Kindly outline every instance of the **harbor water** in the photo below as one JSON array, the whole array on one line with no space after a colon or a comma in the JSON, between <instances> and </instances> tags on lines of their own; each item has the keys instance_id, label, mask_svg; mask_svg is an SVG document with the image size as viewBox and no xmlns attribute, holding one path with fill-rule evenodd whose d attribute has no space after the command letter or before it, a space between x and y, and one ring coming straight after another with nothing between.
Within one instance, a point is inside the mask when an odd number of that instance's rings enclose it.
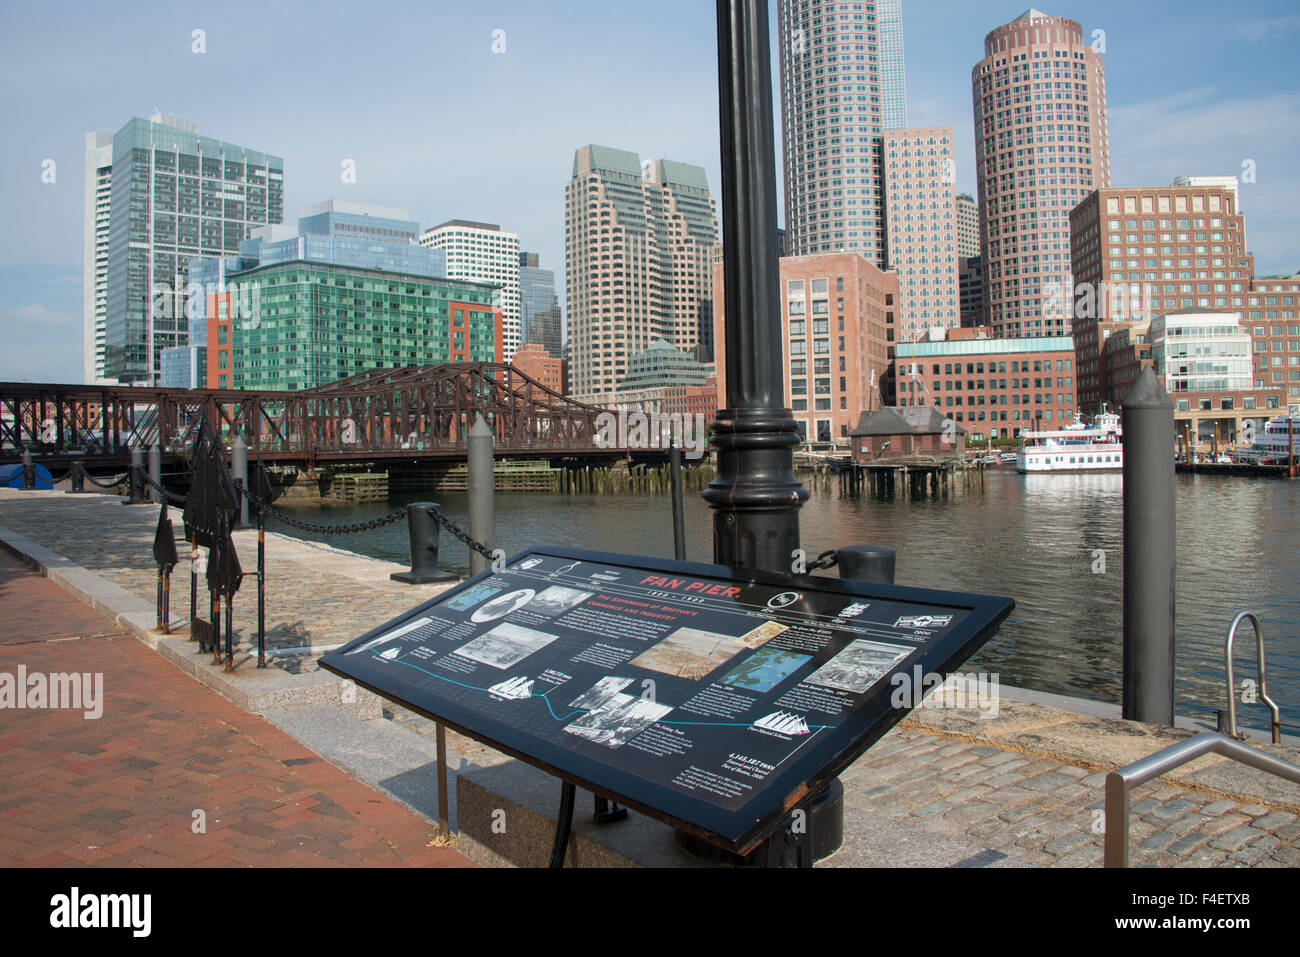
<instances>
[{"instance_id":1,"label":"harbor water","mask_svg":"<svg viewBox=\"0 0 1300 957\"><path fill-rule=\"evenodd\" d=\"M800 513L801 541L810 558L831 547L865 543L890 545L898 551L898 584L1013 597L1018 606L999 632L962 670L998 674L1001 684L1115 703L1120 701L1122 613L1122 480L1119 474L1020 475L1011 470L989 470L981 487L957 485L945 497L842 497L835 481L818 485ZM1254 610L1264 625L1270 694L1281 706L1283 721L1300 721L1300 485L1281 480L1179 474L1177 478L1176 712L1213 721L1215 709L1225 706L1224 636L1234 614ZM509 555L538 543L671 558L673 551L670 498L662 493L625 495L497 493L495 543ZM468 527L465 493L396 496L388 504L286 509L297 517L337 525L373 518L410 501L436 501L450 520ZM405 521L350 536L307 535L271 521L269 529L319 540L366 555L406 564L410 560ZM688 559L711 562L712 513L697 494L687 494L685 507ZM1248 625L1238 633L1237 681L1256 678L1253 634ZM441 565L464 573L468 567L468 548L443 532ZM1254 727L1267 727L1263 705L1239 705L1239 722Z\"/></svg>"}]
</instances>

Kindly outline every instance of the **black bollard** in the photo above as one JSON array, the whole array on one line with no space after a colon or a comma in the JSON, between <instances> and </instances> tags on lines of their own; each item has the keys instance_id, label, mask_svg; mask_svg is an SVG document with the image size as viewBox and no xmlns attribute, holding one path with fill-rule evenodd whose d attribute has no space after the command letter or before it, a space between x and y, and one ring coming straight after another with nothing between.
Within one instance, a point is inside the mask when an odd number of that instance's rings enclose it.
<instances>
[{"instance_id":1,"label":"black bollard","mask_svg":"<svg viewBox=\"0 0 1300 957\"><path fill-rule=\"evenodd\" d=\"M69 480L70 484L69 493L80 494L85 492L84 484L85 480L85 470L83 465L79 462L73 462L70 468L69 475Z\"/></svg>"},{"instance_id":2,"label":"black bollard","mask_svg":"<svg viewBox=\"0 0 1300 957\"><path fill-rule=\"evenodd\" d=\"M895 579L896 561L896 550L887 546L867 545L855 545L835 550L841 578L893 585Z\"/></svg>"},{"instance_id":3,"label":"black bollard","mask_svg":"<svg viewBox=\"0 0 1300 957\"><path fill-rule=\"evenodd\" d=\"M1150 367L1143 372L1123 402L1123 628L1122 715L1125 719L1172 726L1174 693L1175 533L1174 403Z\"/></svg>"},{"instance_id":4,"label":"black bollard","mask_svg":"<svg viewBox=\"0 0 1300 957\"><path fill-rule=\"evenodd\" d=\"M408 531L410 543L411 571L391 574L392 580L410 584L423 584L456 580L458 575L440 570L437 566L439 546L439 526L434 514L438 508L438 504L425 502L408 504Z\"/></svg>"}]
</instances>

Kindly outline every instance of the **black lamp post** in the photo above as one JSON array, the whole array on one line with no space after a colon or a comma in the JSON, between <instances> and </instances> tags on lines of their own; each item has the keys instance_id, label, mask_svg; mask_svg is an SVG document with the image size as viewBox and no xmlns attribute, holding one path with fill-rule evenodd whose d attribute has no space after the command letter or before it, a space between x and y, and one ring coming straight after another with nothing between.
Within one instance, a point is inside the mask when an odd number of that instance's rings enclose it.
<instances>
[{"instance_id":1,"label":"black lamp post","mask_svg":"<svg viewBox=\"0 0 1300 957\"><path fill-rule=\"evenodd\" d=\"M783 350L776 208L776 180L769 50L768 7L766 0L717 0L723 206L726 396L713 427L712 443L717 452L717 477L702 495L714 511L714 559L718 564L790 572L793 551L799 547L798 510L809 495L793 472L793 449L801 441L791 410L784 406Z\"/></svg>"}]
</instances>

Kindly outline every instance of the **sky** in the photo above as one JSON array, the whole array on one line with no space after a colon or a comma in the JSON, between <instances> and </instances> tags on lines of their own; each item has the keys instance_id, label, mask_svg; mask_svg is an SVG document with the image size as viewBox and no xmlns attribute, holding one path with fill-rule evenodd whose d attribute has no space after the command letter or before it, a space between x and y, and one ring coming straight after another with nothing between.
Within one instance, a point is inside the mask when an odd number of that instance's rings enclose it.
<instances>
[{"instance_id":1,"label":"sky","mask_svg":"<svg viewBox=\"0 0 1300 957\"><path fill-rule=\"evenodd\" d=\"M358 2L74 3L0 4L0 130L0 380L81 382L84 136L88 130L116 131L131 117L166 111L200 125L204 134L284 157L286 223L295 223L301 205L340 198L407 208L424 229L455 217L501 224L555 271L563 303L563 196L576 148L591 142L702 166L720 198L715 13L707 0L662 0L652 5L615 0ZM1176 175L1254 175L1239 192L1259 275L1300 273L1300 197L1294 165L1300 153L1300 69L1293 54L1300 37L1300 6L1292 0L1242 0L1230 5L1202 0L1071 0L1038 8L1080 20L1086 37L1105 44L1113 186L1168 184ZM909 122L912 126L951 125L956 135L959 190L976 194L970 76L988 31L1020 14L1029 0L904 0ZM355 183L343 183L344 162L355 167Z\"/></svg>"}]
</instances>

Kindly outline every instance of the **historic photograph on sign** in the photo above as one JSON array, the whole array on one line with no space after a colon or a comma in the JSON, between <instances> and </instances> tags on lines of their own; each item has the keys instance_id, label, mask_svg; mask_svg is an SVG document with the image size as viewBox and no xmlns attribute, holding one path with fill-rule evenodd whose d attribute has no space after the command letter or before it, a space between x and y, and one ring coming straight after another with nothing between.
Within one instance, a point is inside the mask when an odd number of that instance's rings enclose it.
<instances>
[{"instance_id":1,"label":"historic photograph on sign","mask_svg":"<svg viewBox=\"0 0 1300 957\"><path fill-rule=\"evenodd\" d=\"M769 691L811 659L811 655L766 647L753 654L721 679L723 683L750 690L762 692Z\"/></svg>"},{"instance_id":2,"label":"historic photograph on sign","mask_svg":"<svg viewBox=\"0 0 1300 957\"><path fill-rule=\"evenodd\" d=\"M559 586L550 586L537 594L528 604L528 611L547 616L555 616L572 608L591 597L595 593Z\"/></svg>"},{"instance_id":3,"label":"historic photograph on sign","mask_svg":"<svg viewBox=\"0 0 1300 957\"><path fill-rule=\"evenodd\" d=\"M752 649L760 647L789 629L787 626L774 621L767 621L738 638L740 642L744 647Z\"/></svg>"},{"instance_id":4,"label":"historic photograph on sign","mask_svg":"<svg viewBox=\"0 0 1300 957\"><path fill-rule=\"evenodd\" d=\"M596 710L609 699L632 683L632 679L613 676L607 676L599 681L586 692L570 702L570 707L578 708L586 710Z\"/></svg>"},{"instance_id":5,"label":"historic photograph on sign","mask_svg":"<svg viewBox=\"0 0 1300 957\"><path fill-rule=\"evenodd\" d=\"M702 678L747 648L740 638L688 628L681 628L630 662L634 665L675 676L693 680Z\"/></svg>"},{"instance_id":6,"label":"historic photograph on sign","mask_svg":"<svg viewBox=\"0 0 1300 957\"><path fill-rule=\"evenodd\" d=\"M494 599L475 611L471 617L471 621L478 623L483 623L504 617L531 601L536 593L533 589L522 589L505 594Z\"/></svg>"},{"instance_id":7,"label":"historic photograph on sign","mask_svg":"<svg viewBox=\"0 0 1300 957\"><path fill-rule=\"evenodd\" d=\"M862 693L915 649L909 647L873 642L860 639L852 642L806 679L810 683L856 693Z\"/></svg>"},{"instance_id":8,"label":"historic photograph on sign","mask_svg":"<svg viewBox=\"0 0 1300 957\"><path fill-rule=\"evenodd\" d=\"M617 748L650 725L667 715L673 709L647 699L635 697L622 693L616 693L608 698L596 709L568 725L564 730L599 744L612 748Z\"/></svg>"},{"instance_id":9,"label":"historic photograph on sign","mask_svg":"<svg viewBox=\"0 0 1300 957\"><path fill-rule=\"evenodd\" d=\"M509 668L553 641L559 636L506 623L501 623L458 649L455 653L479 662L501 669Z\"/></svg>"},{"instance_id":10,"label":"historic photograph on sign","mask_svg":"<svg viewBox=\"0 0 1300 957\"><path fill-rule=\"evenodd\" d=\"M501 591L500 586L494 586L482 581L463 592L444 601L443 606L462 611L467 610L482 602Z\"/></svg>"}]
</instances>

